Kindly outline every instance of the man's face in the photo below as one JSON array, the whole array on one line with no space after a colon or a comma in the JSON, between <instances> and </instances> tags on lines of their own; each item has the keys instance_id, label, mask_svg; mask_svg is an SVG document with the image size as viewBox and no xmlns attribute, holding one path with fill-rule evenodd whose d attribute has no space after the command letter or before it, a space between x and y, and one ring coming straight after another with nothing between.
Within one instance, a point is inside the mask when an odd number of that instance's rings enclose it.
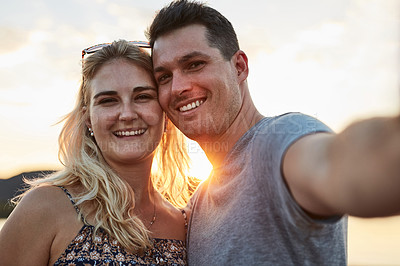
<instances>
[{"instance_id":1,"label":"man's face","mask_svg":"<svg viewBox=\"0 0 400 266\"><path fill-rule=\"evenodd\" d=\"M206 29L203 25L194 24L175 30L156 39L153 49L153 60L155 77L159 87L159 102L173 123L188 137L197 141L205 141L214 139L224 133L235 119L241 107L242 101L242 95L239 88L238 73L236 67L235 60L226 61L217 48L210 47L206 38Z\"/></svg>"}]
</instances>

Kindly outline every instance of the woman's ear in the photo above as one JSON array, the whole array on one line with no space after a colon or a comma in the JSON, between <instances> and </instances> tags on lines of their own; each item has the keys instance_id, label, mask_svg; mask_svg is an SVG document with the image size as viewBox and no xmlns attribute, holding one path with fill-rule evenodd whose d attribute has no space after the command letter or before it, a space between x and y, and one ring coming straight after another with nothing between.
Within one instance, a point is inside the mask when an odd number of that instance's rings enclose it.
<instances>
[{"instance_id":1,"label":"woman's ear","mask_svg":"<svg viewBox=\"0 0 400 266\"><path fill-rule=\"evenodd\" d=\"M85 123L87 127L89 132L90 132L90 136L94 137L94 133L92 127L90 118L89 114L87 114L88 111L86 106L85 105L82 109L82 116L85 117L86 117L85 122Z\"/></svg>"},{"instance_id":2,"label":"woman's ear","mask_svg":"<svg viewBox=\"0 0 400 266\"><path fill-rule=\"evenodd\" d=\"M242 50L238 50L233 56L234 62L236 69L239 83L240 83L246 80L248 76L248 70L249 72L248 65L248 60L247 56Z\"/></svg>"},{"instance_id":3,"label":"woman's ear","mask_svg":"<svg viewBox=\"0 0 400 266\"><path fill-rule=\"evenodd\" d=\"M88 111L87 107L85 105L82 109L82 116L85 117L86 117L85 122L85 123L88 128L92 128L92 127L89 114L87 113Z\"/></svg>"}]
</instances>

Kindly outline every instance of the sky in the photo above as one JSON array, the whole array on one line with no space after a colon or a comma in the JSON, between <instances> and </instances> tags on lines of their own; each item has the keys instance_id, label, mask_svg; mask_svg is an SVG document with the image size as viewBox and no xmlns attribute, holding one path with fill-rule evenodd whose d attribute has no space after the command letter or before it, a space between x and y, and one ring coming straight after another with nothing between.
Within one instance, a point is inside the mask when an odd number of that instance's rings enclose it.
<instances>
[{"instance_id":1,"label":"sky","mask_svg":"<svg viewBox=\"0 0 400 266\"><path fill-rule=\"evenodd\" d=\"M231 21L237 32L241 48L248 54L250 71L248 81L252 97L258 110L267 117L293 111L299 111L316 117L338 132L355 120L375 116L399 114L400 106L399 80L400 68L400 0L209 0L208 4L221 12ZM156 12L170 1L163 0L71 0L67 1L45 0L15 0L2 3L0 13L0 178L7 178L25 171L59 168L57 139L62 125L56 123L73 108L80 80L81 60L81 50L93 45L120 39L133 40L145 40L144 31L150 24ZM400 216L380 221L349 220L349 262L357 264L393 265L400 263L398 252L399 226ZM193 160L192 175L202 178L207 177L211 167L201 150L194 142L190 142L189 151Z\"/></svg>"},{"instance_id":2,"label":"sky","mask_svg":"<svg viewBox=\"0 0 400 266\"><path fill-rule=\"evenodd\" d=\"M218 10L228 18L236 29L241 47L249 57L249 87L256 106L263 115L270 116L292 111L299 111L316 117L338 132L352 121L376 115L396 115L399 110L399 50L400 0L251 0L247 1L227 0L209 0L208 4ZM56 123L73 108L80 80L81 60L81 50L92 45L120 39L135 40L145 40L144 31L150 24L156 12L170 1L152 0L141 1L137 0L75 0L65 1L43 0L14 0L2 5L0 12L0 123L0 178L6 178L24 171L59 168L57 139L62 125ZM207 176L211 168L200 148L190 141L189 151L193 161L193 175L202 178Z\"/></svg>"}]
</instances>

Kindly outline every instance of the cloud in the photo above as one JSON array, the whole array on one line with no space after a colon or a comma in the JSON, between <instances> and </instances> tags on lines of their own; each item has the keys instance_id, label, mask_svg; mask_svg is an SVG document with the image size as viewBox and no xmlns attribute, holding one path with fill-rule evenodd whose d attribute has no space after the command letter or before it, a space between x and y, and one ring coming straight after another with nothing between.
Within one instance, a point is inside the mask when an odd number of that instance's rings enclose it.
<instances>
[{"instance_id":1,"label":"cloud","mask_svg":"<svg viewBox=\"0 0 400 266\"><path fill-rule=\"evenodd\" d=\"M19 9L14 1L5 8L15 16L5 15L0 17L0 32L2 39L0 51L0 88L2 95L0 103L0 122L6 130L0 140L0 145L5 156L0 156L0 163L4 172L24 165L41 164L57 161L57 156L54 152L60 125L53 127L56 122L72 109L79 84L81 67L81 50L91 45L102 42L109 42L119 38L134 39L141 39L147 23L151 18L154 11L147 9L143 12L133 7L131 2L126 2L118 6L107 1L92 1L76 2L72 6L71 2L56 3L52 1L34 1ZM16 154L25 154L23 157ZM5 13L4 8L0 13Z\"/></svg>"},{"instance_id":2,"label":"cloud","mask_svg":"<svg viewBox=\"0 0 400 266\"><path fill-rule=\"evenodd\" d=\"M22 48L27 42L27 33L26 31L22 29L4 26L0 26L0 38L1 42L0 49L0 54L11 53L16 51Z\"/></svg>"},{"instance_id":3,"label":"cloud","mask_svg":"<svg viewBox=\"0 0 400 266\"><path fill-rule=\"evenodd\" d=\"M347 7L345 14L340 20L328 17L318 23L304 28L300 27L294 33L292 37L278 46L270 45L270 49L259 52L257 57L250 64L250 80L253 98L264 114L277 114L288 111L300 111L315 115L338 130L356 118L374 115L388 115L398 113L399 99L399 34L399 14L392 10L400 10L400 2L390 1L351 1Z\"/></svg>"},{"instance_id":4,"label":"cloud","mask_svg":"<svg viewBox=\"0 0 400 266\"><path fill-rule=\"evenodd\" d=\"M396 0L341 0L267 1L255 0L245 5L238 1L209 0L210 5L216 8L229 18L235 27L242 47L249 56L250 68L249 84L253 98L262 113L266 115L271 115L289 111L301 111L318 117L336 129L351 118L371 112L386 113L398 107L398 98L399 18L400 2ZM97 43L108 42L121 38L135 40L144 38L144 31L150 23L156 11L169 1L160 0L144 1L121 0L116 2L106 0L68 1L37 0L33 1L12 1L0 9L0 79L1 85L0 122L6 129L0 141L3 153L9 155L10 160L1 156L0 163L3 169L14 167L9 163L22 153L28 154L20 163L37 162L33 160L43 155L43 161L49 161L49 153L39 155L40 150L48 151L50 145L56 145L59 128L50 126L72 109L80 79L81 61L81 50Z\"/></svg>"}]
</instances>

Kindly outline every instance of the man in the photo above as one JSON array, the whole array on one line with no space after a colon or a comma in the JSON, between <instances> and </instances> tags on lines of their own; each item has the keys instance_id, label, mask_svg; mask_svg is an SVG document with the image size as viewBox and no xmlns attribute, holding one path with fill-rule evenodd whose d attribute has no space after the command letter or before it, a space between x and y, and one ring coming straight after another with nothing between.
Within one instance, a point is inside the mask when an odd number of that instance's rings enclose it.
<instances>
[{"instance_id":1,"label":"man","mask_svg":"<svg viewBox=\"0 0 400 266\"><path fill-rule=\"evenodd\" d=\"M214 167L210 178L199 187L191 201L192 211L188 234L188 262L192 265L346 265L347 214L367 217L392 215L400 213L400 118L376 118L354 124L339 134L333 134L329 128L314 118L298 113L290 113L275 117L263 117L256 109L250 96L247 82L248 66L246 54L240 50L234 29L229 21L216 10L199 3L182 0L171 3L158 13L148 31L148 36L152 47L155 78L159 86L159 102L172 121L185 135L199 143Z\"/></svg>"}]
</instances>

